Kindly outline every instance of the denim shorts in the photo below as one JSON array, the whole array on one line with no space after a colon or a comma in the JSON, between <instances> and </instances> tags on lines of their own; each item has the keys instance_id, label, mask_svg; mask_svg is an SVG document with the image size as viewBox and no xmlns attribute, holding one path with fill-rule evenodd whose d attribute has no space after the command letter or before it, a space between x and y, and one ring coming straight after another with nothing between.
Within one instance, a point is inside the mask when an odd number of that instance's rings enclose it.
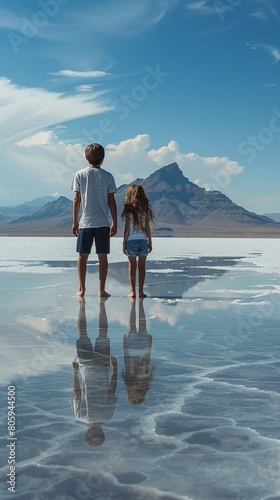
<instances>
[{"instance_id":1,"label":"denim shorts","mask_svg":"<svg viewBox=\"0 0 280 500\"><path fill-rule=\"evenodd\" d=\"M126 241L126 245L127 255L130 256L147 256L148 254L148 241L145 239L134 239Z\"/></svg>"},{"instance_id":2,"label":"denim shorts","mask_svg":"<svg viewBox=\"0 0 280 500\"><path fill-rule=\"evenodd\" d=\"M91 228L79 229L76 249L78 253L90 254L92 249L93 241L95 241L96 254L110 254L110 228L106 226L106 227Z\"/></svg>"}]
</instances>

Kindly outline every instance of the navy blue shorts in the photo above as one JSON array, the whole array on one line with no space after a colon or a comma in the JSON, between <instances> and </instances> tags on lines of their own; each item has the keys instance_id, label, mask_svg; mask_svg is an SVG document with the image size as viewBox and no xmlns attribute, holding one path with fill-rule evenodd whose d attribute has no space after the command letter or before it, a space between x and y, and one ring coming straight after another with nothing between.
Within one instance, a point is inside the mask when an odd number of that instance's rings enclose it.
<instances>
[{"instance_id":1,"label":"navy blue shorts","mask_svg":"<svg viewBox=\"0 0 280 500\"><path fill-rule=\"evenodd\" d=\"M145 239L133 239L131 240L127 240L126 245L127 255L130 256L147 256L148 254L148 241Z\"/></svg>"},{"instance_id":2,"label":"navy blue shorts","mask_svg":"<svg viewBox=\"0 0 280 500\"><path fill-rule=\"evenodd\" d=\"M82 336L76 340L76 345L78 358L80 364L85 364L93 361L96 366L110 366L110 339L107 338L103 339L96 338L94 349L93 348L90 338L86 336Z\"/></svg>"},{"instance_id":3,"label":"navy blue shorts","mask_svg":"<svg viewBox=\"0 0 280 500\"><path fill-rule=\"evenodd\" d=\"M78 253L90 254L92 249L93 241L95 241L96 254L110 254L110 229L107 225L106 227L91 228L79 229L76 249Z\"/></svg>"}]
</instances>

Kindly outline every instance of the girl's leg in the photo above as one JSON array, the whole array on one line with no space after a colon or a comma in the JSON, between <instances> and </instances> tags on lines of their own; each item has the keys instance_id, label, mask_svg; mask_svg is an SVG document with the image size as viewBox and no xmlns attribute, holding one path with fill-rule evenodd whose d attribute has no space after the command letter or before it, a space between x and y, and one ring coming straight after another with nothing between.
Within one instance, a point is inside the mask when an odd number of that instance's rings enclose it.
<instances>
[{"instance_id":1,"label":"girl's leg","mask_svg":"<svg viewBox=\"0 0 280 500\"><path fill-rule=\"evenodd\" d=\"M147 296L144 292L143 289L145 280L146 268L146 256L139 256L138 266L139 270L139 298L144 298Z\"/></svg>"},{"instance_id":2,"label":"girl's leg","mask_svg":"<svg viewBox=\"0 0 280 500\"><path fill-rule=\"evenodd\" d=\"M129 327L128 334L137 332L136 323L136 302L133 298L133 300L131 300L131 305L129 317Z\"/></svg>"},{"instance_id":3,"label":"girl's leg","mask_svg":"<svg viewBox=\"0 0 280 500\"><path fill-rule=\"evenodd\" d=\"M136 281L136 270L137 264L136 257L134 256L129 256L128 259L129 259L128 266L129 278L131 289L131 291L129 295L127 295L131 298L135 298L136 296L136 287L135 289Z\"/></svg>"}]
</instances>

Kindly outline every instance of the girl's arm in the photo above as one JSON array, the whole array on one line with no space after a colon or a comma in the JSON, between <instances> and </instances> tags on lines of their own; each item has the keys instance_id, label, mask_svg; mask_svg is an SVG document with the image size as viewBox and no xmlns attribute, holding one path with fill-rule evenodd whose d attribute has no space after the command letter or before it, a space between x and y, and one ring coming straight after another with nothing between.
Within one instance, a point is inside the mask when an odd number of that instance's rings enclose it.
<instances>
[{"instance_id":1,"label":"girl's arm","mask_svg":"<svg viewBox=\"0 0 280 500\"><path fill-rule=\"evenodd\" d=\"M125 220L124 234L123 245L123 253L126 254L127 254L126 245L127 239L129 234L130 222L128 215L127 217L126 215Z\"/></svg>"},{"instance_id":2,"label":"girl's arm","mask_svg":"<svg viewBox=\"0 0 280 500\"><path fill-rule=\"evenodd\" d=\"M147 235L148 241L148 248L149 254L152 250L152 241L150 225L148 216L146 216L145 227L146 237Z\"/></svg>"}]
</instances>

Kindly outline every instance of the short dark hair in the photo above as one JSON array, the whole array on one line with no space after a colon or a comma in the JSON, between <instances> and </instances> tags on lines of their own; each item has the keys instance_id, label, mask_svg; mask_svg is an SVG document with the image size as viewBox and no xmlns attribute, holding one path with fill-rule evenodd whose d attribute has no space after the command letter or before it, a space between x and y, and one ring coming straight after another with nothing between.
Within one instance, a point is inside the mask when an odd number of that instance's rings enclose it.
<instances>
[{"instance_id":1,"label":"short dark hair","mask_svg":"<svg viewBox=\"0 0 280 500\"><path fill-rule=\"evenodd\" d=\"M99 425L94 425L93 427L89 427L86 432L85 436L85 440L88 446L98 447L102 445L105 440L105 435L103 430L101 426Z\"/></svg>"},{"instance_id":2,"label":"short dark hair","mask_svg":"<svg viewBox=\"0 0 280 500\"><path fill-rule=\"evenodd\" d=\"M90 165L98 166L103 160L105 155L105 152L103 146L97 143L95 143L88 145L85 149L85 156Z\"/></svg>"}]
</instances>

